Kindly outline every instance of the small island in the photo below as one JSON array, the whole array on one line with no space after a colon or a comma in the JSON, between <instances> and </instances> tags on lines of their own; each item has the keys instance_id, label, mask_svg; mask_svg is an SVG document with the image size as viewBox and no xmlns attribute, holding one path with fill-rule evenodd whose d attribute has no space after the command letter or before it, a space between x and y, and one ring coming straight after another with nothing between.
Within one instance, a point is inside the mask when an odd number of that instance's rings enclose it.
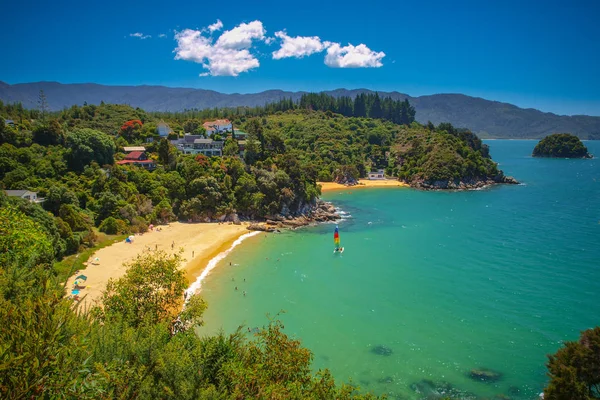
<instances>
[{"instance_id":1,"label":"small island","mask_svg":"<svg viewBox=\"0 0 600 400\"><path fill-rule=\"evenodd\" d=\"M560 134L552 134L542 139L536 146L533 151L533 157L567 158L592 158L593 156L589 154L587 149L578 137L574 135L566 133Z\"/></svg>"}]
</instances>

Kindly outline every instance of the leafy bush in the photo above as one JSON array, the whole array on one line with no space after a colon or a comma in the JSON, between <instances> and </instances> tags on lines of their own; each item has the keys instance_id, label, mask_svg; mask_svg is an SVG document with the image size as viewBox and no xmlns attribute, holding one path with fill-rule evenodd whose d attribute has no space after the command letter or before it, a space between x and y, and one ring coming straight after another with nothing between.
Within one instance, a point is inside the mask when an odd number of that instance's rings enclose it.
<instances>
[{"instance_id":1,"label":"leafy bush","mask_svg":"<svg viewBox=\"0 0 600 400\"><path fill-rule=\"evenodd\" d=\"M108 217L101 223L99 227L99 231L104 233L114 235L116 234L127 233L129 230L126 222L122 220L112 217Z\"/></svg>"}]
</instances>

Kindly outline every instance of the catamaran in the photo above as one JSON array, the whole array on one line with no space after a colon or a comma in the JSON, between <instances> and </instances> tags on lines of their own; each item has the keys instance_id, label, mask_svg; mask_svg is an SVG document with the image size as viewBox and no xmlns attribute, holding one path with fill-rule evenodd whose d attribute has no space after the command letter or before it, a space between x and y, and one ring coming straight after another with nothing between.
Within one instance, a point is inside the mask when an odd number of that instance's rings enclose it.
<instances>
[{"instance_id":1,"label":"catamaran","mask_svg":"<svg viewBox=\"0 0 600 400\"><path fill-rule=\"evenodd\" d=\"M336 225L334 233L334 244L335 246L334 253L343 253L344 249L344 247L341 247L340 244L339 230L338 225Z\"/></svg>"}]
</instances>

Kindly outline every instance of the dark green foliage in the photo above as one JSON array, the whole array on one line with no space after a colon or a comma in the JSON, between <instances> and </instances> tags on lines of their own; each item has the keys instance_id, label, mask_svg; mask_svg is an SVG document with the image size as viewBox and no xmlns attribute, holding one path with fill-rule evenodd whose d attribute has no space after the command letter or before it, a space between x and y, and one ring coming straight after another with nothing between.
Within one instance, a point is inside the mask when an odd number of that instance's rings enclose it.
<instances>
[{"instance_id":1,"label":"dark green foliage","mask_svg":"<svg viewBox=\"0 0 600 400\"><path fill-rule=\"evenodd\" d=\"M115 150L115 145L111 138L102 132L87 128L71 130L67 136L66 145L69 150L66 157L70 167L76 171L83 171L84 167L88 165L93 161L97 162L100 165L113 164L114 160L113 157Z\"/></svg>"},{"instance_id":2,"label":"dark green foliage","mask_svg":"<svg viewBox=\"0 0 600 400\"><path fill-rule=\"evenodd\" d=\"M562 133L564 134L553 134L546 137L539 142L535 147L533 151L533 157L546 157L569 158L586 158L591 157L589 154L587 149L578 137L570 134Z\"/></svg>"},{"instance_id":3,"label":"dark green foliage","mask_svg":"<svg viewBox=\"0 0 600 400\"><path fill-rule=\"evenodd\" d=\"M489 149L477 136L466 130L457 130L449 124L441 124L433 131L427 128L414 124L409 128L404 128L397 137L396 143L393 147L393 159L394 167L398 169L399 178L412 184L417 184L422 182L430 184L436 182L480 181L495 180L502 176L496 165L489 157Z\"/></svg>"},{"instance_id":4,"label":"dark green foliage","mask_svg":"<svg viewBox=\"0 0 600 400\"><path fill-rule=\"evenodd\" d=\"M57 120L52 120L49 124L45 125L41 125L35 128L32 132L32 142L45 146L50 145L56 145L64 143L64 134L63 130L61 126Z\"/></svg>"},{"instance_id":5,"label":"dark green foliage","mask_svg":"<svg viewBox=\"0 0 600 400\"><path fill-rule=\"evenodd\" d=\"M554 355L549 355L549 360L547 365L550 381L544 392L544 398L550 400L588 400L600 398L600 326L582 332L578 342L566 342L563 348L559 349Z\"/></svg>"},{"instance_id":6,"label":"dark green foliage","mask_svg":"<svg viewBox=\"0 0 600 400\"><path fill-rule=\"evenodd\" d=\"M88 128L100 131L110 135L116 135L124 123L131 120L139 120L145 125L150 118L145 112L139 108L133 108L127 105L115 104L103 104L97 105L86 105L81 107L75 105L68 109L62 111L59 115L59 120L67 124L68 129L75 128ZM146 132L153 127L144 127L143 132Z\"/></svg>"},{"instance_id":7,"label":"dark green foliage","mask_svg":"<svg viewBox=\"0 0 600 400\"><path fill-rule=\"evenodd\" d=\"M99 226L98 230L107 234L114 235L116 234L127 233L128 230L127 225L125 222L119 219L115 219L114 217L109 217L102 221L102 222Z\"/></svg>"},{"instance_id":8,"label":"dark green foliage","mask_svg":"<svg viewBox=\"0 0 600 400\"><path fill-rule=\"evenodd\" d=\"M348 97L340 97L336 98L324 93L312 93L302 95L299 102L299 107L305 109L325 111L329 111L349 117L367 117L375 119L385 119L398 124L410 125L415 119L415 110L406 99L404 101L396 100L392 100L389 96L381 99L377 93L373 94L368 94L362 93L356 96L354 101Z\"/></svg>"}]
</instances>

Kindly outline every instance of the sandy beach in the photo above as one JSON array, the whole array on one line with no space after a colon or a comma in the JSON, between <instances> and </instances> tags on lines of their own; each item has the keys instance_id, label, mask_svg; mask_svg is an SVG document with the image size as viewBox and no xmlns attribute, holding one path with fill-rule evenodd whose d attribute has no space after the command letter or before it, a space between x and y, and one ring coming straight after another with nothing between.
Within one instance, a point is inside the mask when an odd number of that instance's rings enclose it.
<instances>
[{"instance_id":1,"label":"sandy beach","mask_svg":"<svg viewBox=\"0 0 600 400\"><path fill-rule=\"evenodd\" d=\"M396 180L391 179L379 180L364 180L360 179L357 185L349 186L333 182L318 182L321 186L321 191L323 192L336 190L351 189L367 188L372 187L410 187L409 185L403 182Z\"/></svg>"},{"instance_id":2,"label":"sandy beach","mask_svg":"<svg viewBox=\"0 0 600 400\"><path fill-rule=\"evenodd\" d=\"M204 223L188 224L175 222L165 226L160 226L161 231L150 231L141 235L135 235L135 240L131 244L123 241L99 250L91 256L87 263L86 269L79 271L67 280L68 293L70 293L76 276L82 274L86 276L88 280L81 284L86 287L80 291L79 297L86 296L84 303L90 305L96 302L101 296L110 278L117 279L126 274L124 264L132 260L138 255L144 252L158 250L163 250L169 253L175 253L183 249L182 257L184 261L182 267L186 272L189 283L194 281L211 259L227 248L238 238L248 232L246 223L241 225L210 223Z\"/></svg>"}]
</instances>

